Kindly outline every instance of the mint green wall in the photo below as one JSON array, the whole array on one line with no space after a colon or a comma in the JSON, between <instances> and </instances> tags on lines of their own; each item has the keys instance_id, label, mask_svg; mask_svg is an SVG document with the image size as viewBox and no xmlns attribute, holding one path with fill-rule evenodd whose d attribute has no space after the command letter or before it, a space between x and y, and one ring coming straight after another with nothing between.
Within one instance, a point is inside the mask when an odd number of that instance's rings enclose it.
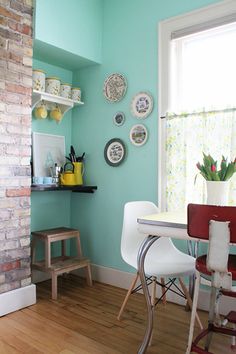
<instances>
[{"instance_id":1,"label":"mint green wall","mask_svg":"<svg viewBox=\"0 0 236 354\"><path fill-rule=\"evenodd\" d=\"M79 143L80 152L86 151L86 168L85 177L86 183L97 184L99 189L91 197L84 195L78 198L73 194L71 207L72 227L80 227L83 248L93 263L122 270L130 269L122 260L120 254L120 244L123 210L124 203L131 200L150 200L157 203L157 138L158 78L158 35L157 30L159 21L215 2L210 0L180 0L176 1L168 0L150 0L145 3L141 0L104 0L103 57L102 65L83 69L73 75L74 83L81 85L85 107L73 111L72 143ZM123 73L127 79L128 87L126 95L123 100L117 103L110 103L105 100L102 93L104 79L113 72ZM133 96L142 90L151 92L154 99L154 109L152 114L146 119L141 122L132 116L130 112L130 103ZM106 164L103 155L104 146L108 140L115 137L123 139L127 148L127 157L125 162L118 167L111 167ZM145 124L149 132L149 139L143 147L135 147L129 140L129 132L131 127L139 122ZM112 118L116 111L123 111L127 117L124 126L118 127L113 124Z\"/></svg>"},{"instance_id":2,"label":"mint green wall","mask_svg":"<svg viewBox=\"0 0 236 354\"><path fill-rule=\"evenodd\" d=\"M35 40L43 42L64 50L78 56L97 62L101 62L102 30L102 18L103 4L102 0L36 0L35 33ZM50 51L50 48L46 49ZM66 62L64 64L66 68Z\"/></svg>"},{"instance_id":3,"label":"mint green wall","mask_svg":"<svg viewBox=\"0 0 236 354\"><path fill-rule=\"evenodd\" d=\"M79 85L82 89L82 97L85 102L84 107L78 107L67 113L60 125L49 121L44 122L33 120L33 130L56 134L65 133L68 147L70 139L79 153L86 151L84 183L98 185L98 190L93 194L79 194L55 192L32 193L32 230L63 225L80 228L84 253L89 256L93 263L122 270L131 270L122 260L120 254L120 242L124 202L132 200L150 200L157 203L157 147L158 127L157 122L158 94L157 90L158 82L158 35L157 30L159 21L218 1L215 0L149 0L145 4L140 0L37 0L36 17L36 38L58 48L54 59L62 49L73 53L73 64L64 57L59 63L64 67L75 68L76 59L75 54L89 58L98 62L102 34L102 65L90 66L74 72L34 60L34 67L40 67L46 70L48 74L60 76L64 80ZM130 114L130 103L133 96L141 90L150 91L154 99L154 109L152 114L143 121L149 132L149 139L143 147L136 147L129 142L129 131L132 126L140 122ZM127 79L128 87L126 95L122 101L113 104L106 101L102 93L104 79L113 72L123 73ZM106 164L103 155L104 146L108 140L115 137L123 139L127 148L127 158L121 166L114 168ZM113 124L112 117L116 111L123 111L126 116L125 124L119 128ZM75 26L82 26L75 32L79 40L70 35ZM55 64L52 54L51 61Z\"/></svg>"}]
</instances>

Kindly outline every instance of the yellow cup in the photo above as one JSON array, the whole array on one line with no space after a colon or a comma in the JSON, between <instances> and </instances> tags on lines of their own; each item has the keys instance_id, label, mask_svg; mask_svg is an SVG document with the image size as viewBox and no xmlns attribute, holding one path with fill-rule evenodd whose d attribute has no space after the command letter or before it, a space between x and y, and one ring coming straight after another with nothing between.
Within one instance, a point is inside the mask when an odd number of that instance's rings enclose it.
<instances>
[{"instance_id":1,"label":"yellow cup","mask_svg":"<svg viewBox=\"0 0 236 354\"><path fill-rule=\"evenodd\" d=\"M40 119L44 119L46 118L48 113L47 114L47 110L46 107L42 105L43 106L36 107L35 110L34 114L36 118Z\"/></svg>"},{"instance_id":2,"label":"yellow cup","mask_svg":"<svg viewBox=\"0 0 236 354\"><path fill-rule=\"evenodd\" d=\"M50 112L50 118L51 118L57 121L58 122L60 122L62 118L62 113L59 107L57 106L52 110Z\"/></svg>"},{"instance_id":3,"label":"yellow cup","mask_svg":"<svg viewBox=\"0 0 236 354\"><path fill-rule=\"evenodd\" d=\"M73 162L74 167L75 183L77 185L83 185L83 178L84 170L84 166L82 162Z\"/></svg>"}]
</instances>

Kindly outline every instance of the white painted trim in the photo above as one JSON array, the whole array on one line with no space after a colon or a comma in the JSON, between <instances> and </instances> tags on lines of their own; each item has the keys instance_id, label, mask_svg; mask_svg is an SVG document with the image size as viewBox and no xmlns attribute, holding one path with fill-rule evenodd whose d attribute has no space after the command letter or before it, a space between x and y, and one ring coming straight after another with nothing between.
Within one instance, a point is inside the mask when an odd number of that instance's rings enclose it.
<instances>
[{"instance_id":1,"label":"white painted trim","mask_svg":"<svg viewBox=\"0 0 236 354\"><path fill-rule=\"evenodd\" d=\"M11 291L0 294L0 316L3 316L7 314L21 309L25 307L27 307L36 303L36 287L33 283L31 285L13 290Z\"/></svg>"},{"instance_id":2,"label":"white painted trim","mask_svg":"<svg viewBox=\"0 0 236 354\"><path fill-rule=\"evenodd\" d=\"M201 23L214 20L214 19L226 16L236 12L236 0L223 0L221 2L204 7L194 11L165 20L161 21L158 26L158 117L165 116L168 110L170 79L169 75L170 69L170 45L171 33L178 30ZM164 125L162 120L158 118L158 152L159 150L158 159L158 205L162 211L166 211L166 198L165 194L166 186L166 176L165 151L163 138L165 133L163 129Z\"/></svg>"}]
</instances>

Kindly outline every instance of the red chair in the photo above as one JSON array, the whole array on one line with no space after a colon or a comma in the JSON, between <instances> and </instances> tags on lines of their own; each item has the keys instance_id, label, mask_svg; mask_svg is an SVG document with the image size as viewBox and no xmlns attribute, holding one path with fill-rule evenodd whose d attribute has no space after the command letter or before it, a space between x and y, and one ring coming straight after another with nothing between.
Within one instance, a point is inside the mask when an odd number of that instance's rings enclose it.
<instances>
[{"instance_id":1,"label":"red chair","mask_svg":"<svg viewBox=\"0 0 236 354\"><path fill-rule=\"evenodd\" d=\"M217 333L221 333L232 336L232 343L231 348L236 349L235 341L236 333L236 311L231 311L222 321L218 313L218 300L221 295L229 296L236 298L236 287L232 287L232 281L236 280L236 255L229 255L230 243L236 244L236 207L224 206L212 206L208 205L188 204L188 235L202 241L209 241L207 255L202 255L196 259L196 278L193 303L188 344L186 354L193 352L202 354L209 353L209 348L213 332ZM211 296L208 321L208 328L204 329L193 341L194 323L196 312L201 277L210 277L211 283ZM206 335L205 348L199 347L199 341Z\"/></svg>"}]
</instances>

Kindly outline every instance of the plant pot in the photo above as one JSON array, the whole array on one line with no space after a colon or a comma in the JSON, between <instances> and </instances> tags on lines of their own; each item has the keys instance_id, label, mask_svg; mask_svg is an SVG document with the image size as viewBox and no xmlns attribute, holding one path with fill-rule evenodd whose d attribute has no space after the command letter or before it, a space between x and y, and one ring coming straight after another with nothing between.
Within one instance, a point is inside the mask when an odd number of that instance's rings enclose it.
<instances>
[{"instance_id":1,"label":"plant pot","mask_svg":"<svg viewBox=\"0 0 236 354\"><path fill-rule=\"evenodd\" d=\"M216 205L223 206L228 205L229 191L229 181L206 181L207 189L207 204L210 205Z\"/></svg>"}]
</instances>

